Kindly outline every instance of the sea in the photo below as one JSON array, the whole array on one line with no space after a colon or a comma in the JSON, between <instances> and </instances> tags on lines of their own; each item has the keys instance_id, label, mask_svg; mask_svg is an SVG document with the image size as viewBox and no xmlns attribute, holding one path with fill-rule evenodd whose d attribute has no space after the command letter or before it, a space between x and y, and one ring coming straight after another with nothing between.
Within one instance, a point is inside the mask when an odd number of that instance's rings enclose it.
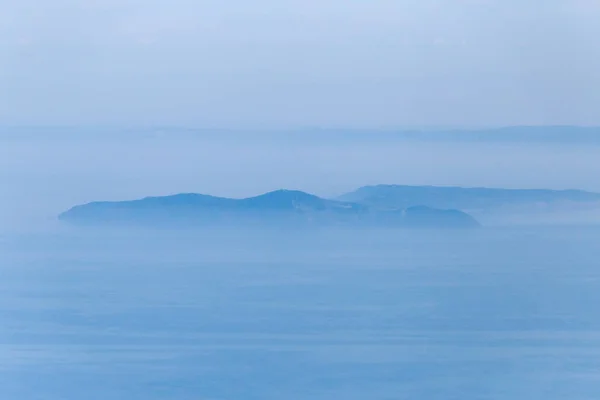
<instances>
[{"instance_id":1,"label":"sea","mask_svg":"<svg viewBox=\"0 0 600 400\"><path fill-rule=\"evenodd\" d=\"M311 230L104 230L59 227L49 230L26 232L3 232L0 236L0 399L5 400L499 400L597 400L600 396L600 227L506 227L464 231L315 229Z\"/></svg>"}]
</instances>

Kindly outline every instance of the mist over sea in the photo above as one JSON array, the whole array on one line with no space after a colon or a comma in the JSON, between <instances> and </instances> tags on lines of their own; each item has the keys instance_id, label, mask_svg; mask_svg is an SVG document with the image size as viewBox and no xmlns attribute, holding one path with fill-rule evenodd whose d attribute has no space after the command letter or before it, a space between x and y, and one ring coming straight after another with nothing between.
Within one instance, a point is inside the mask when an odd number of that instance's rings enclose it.
<instances>
[{"instance_id":1,"label":"mist over sea","mask_svg":"<svg viewBox=\"0 0 600 400\"><path fill-rule=\"evenodd\" d=\"M313 228L309 229L83 229L59 223L56 216L71 206L95 200L123 200L155 195L189 192L241 197L281 188L303 189L329 198L366 184L386 183L597 190L598 148L577 143L462 143L435 141L298 140L294 142L263 136L244 141L191 136L84 136L15 136L2 138L0 183L2 187L0 245L0 399L47 400L92 400L171 399L175 400L384 399L588 400L597 398L600 367L600 290L598 209L578 207L551 213L483 216L484 228L472 231Z\"/></svg>"},{"instance_id":2,"label":"mist over sea","mask_svg":"<svg viewBox=\"0 0 600 400\"><path fill-rule=\"evenodd\" d=\"M327 198L332 198L366 185L389 184L511 188L522 189L577 189L600 192L597 173L600 169L600 142L589 141L593 133L573 128L558 139L550 134L546 140L539 128L521 129L512 134L501 131L472 131L465 141L451 132L419 133L406 138L401 133L370 131L303 130L293 131L231 131L148 129L136 130L82 127L76 128L0 129L0 230L30 230L54 224L57 215L75 205L100 200L126 200L179 193L198 193L237 198L248 197L283 188L301 190ZM553 210L542 217L545 222L600 223L600 206L590 209ZM538 222L542 219L536 213L516 212L510 215L482 215L484 222L499 225Z\"/></svg>"},{"instance_id":3,"label":"mist over sea","mask_svg":"<svg viewBox=\"0 0 600 400\"><path fill-rule=\"evenodd\" d=\"M0 0L0 400L600 400L600 81L600 1L462 0L256 0L252 1L144 0Z\"/></svg>"},{"instance_id":4,"label":"mist over sea","mask_svg":"<svg viewBox=\"0 0 600 400\"><path fill-rule=\"evenodd\" d=\"M598 228L498 228L475 231L446 232L393 230L319 230L308 232L253 230L130 231L63 229L55 232L3 235L0 242L0 397L8 399L186 399L450 399L593 399L598 389L600 322L596 306L600 300Z\"/></svg>"}]
</instances>

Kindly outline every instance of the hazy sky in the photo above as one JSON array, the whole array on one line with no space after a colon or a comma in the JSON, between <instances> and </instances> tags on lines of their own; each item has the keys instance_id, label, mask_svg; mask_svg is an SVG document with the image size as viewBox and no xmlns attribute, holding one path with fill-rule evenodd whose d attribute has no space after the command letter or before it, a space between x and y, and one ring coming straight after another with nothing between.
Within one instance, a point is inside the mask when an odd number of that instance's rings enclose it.
<instances>
[{"instance_id":1,"label":"hazy sky","mask_svg":"<svg viewBox=\"0 0 600 400\"><path fill-rule=\"evenodd\" d=\"M0 120L7 124L68 124L189 125L203 127L302 127L306 126L385 127L428 125L595 124L600 124L600 23L600 0L335 0L101 0L0 0Z\"/></svg>"}]
</instances>

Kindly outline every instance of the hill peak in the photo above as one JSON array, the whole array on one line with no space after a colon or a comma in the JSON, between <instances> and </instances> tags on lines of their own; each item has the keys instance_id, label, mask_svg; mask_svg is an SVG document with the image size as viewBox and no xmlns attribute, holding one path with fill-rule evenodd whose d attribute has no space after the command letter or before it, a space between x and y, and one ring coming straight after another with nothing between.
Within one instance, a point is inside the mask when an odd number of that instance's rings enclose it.
<instances>
[{"instance_id":1,"label":"hill peak","mask_svg":"<svg viewBox=\"0 0 600 400\"><path fill-rule=\"evenodd\" d=\"M250 198L263 198L268 197L275 198L279 198L286 199L284 198L297 199L319 199L319 197L299 190L281 189L272 191Z\"/></svg>"}]
</instances>

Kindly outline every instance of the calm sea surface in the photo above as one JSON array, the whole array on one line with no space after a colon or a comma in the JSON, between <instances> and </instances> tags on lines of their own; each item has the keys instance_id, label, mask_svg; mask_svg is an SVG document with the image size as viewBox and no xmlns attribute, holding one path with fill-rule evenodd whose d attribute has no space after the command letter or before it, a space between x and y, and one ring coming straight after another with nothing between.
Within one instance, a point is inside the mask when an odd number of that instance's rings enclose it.
<instances>
[{"instance_id":1,"label":"calm sea surface","mask_svg":"<svg viewBox=\"0 0 600 400\"><path fill-rule=\"evenodd\" d=\"M426 399L597 400L600 396L600 228L536 229L485 229L476 232L344 231L203 231L171 232L63 230L0 235L0 400L293 400L297 399L366 400Z\"/></svg>"}]
</instances>

